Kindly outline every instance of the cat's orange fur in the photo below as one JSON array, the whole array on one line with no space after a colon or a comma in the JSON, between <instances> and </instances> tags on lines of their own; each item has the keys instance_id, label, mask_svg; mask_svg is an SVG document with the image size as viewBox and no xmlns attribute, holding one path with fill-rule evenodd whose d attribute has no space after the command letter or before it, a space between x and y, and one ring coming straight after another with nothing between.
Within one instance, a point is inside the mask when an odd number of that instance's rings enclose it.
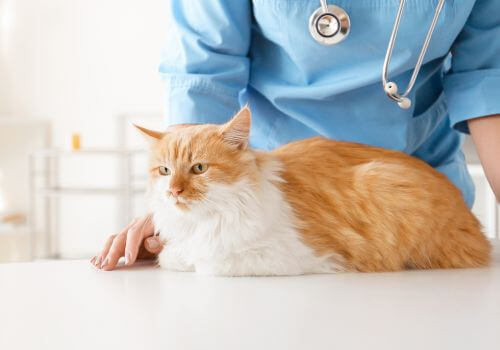
<instances>
[{"instance_id":1,"label":"cat's orange fur","mask_svg":"<svg viewBox=\"0 0 500 350\"><path fill-rule=\"evenodd\" d=\"M319 255L337 254L342 257L347 269L358 271L393 271L408 268L453 268L486 266L490 258L490 243L483 235L478 221L467 207L459 190L443 175L422 161L400 152L353 143L314 138L294 142L270 152L258 152L245 147L235 148L224 135L225 128L241 129L243 135L250 128L250 111L246 112L220 129L221 125L185 125L172 128L163 134L140 129L159 141L153 144L151 176L158 177L158 167L167 159L174 161L177 172L172 182L183 188L185 199L201 199L208 183L213 181L230 184L247 175L257 185L260 167L275 158L283 164L281 176L285 181L276 185L280 187L295 214L297 227L305 243ZM208 163L210 167L205 176L194 176L189 170L194 161Z\"/></svg>"},{"instance_id":2,"label":"cat's orange fur","mask_svg":"<svg viewBox=\"0 0 500 350\"><path fill-rule=\"evenodd\" d=\"M333 251L341 254L350 268L359 271L393 271L408 268L453 268L486 266L490 256L490 244L481 232L480 224L465 204L460 191L443 175L424 162L403 153L354 143L333 141L322 138L312 138L288 144L271 153L279 158L285 165L283 191L300 219L301 232L305 241L320 255Z\"/></svg>"}]
</instances>

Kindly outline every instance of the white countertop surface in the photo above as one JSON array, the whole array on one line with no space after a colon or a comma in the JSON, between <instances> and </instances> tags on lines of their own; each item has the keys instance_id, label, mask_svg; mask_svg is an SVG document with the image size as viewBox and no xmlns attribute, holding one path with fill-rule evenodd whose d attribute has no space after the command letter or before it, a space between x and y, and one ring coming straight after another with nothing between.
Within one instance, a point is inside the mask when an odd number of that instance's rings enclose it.
<instances>
[{"instance_id":1,"label":"white countertop surface","mask_svg":"<svg viewBox=\"0 0 500 350\"><path fill-rule=\"evenodd\" d=\"M500 258L497 250L494 265L490 268L461 270L409 271L398 273L316 275L296 277L250 278L222 278L202 277L192 273L175 273L148 266L141 266L109 272L95 270L87 261L54 261L0 265L0 349L122 349L338 349L475 349L500 349Z\"/></svg>"}]
</instances>

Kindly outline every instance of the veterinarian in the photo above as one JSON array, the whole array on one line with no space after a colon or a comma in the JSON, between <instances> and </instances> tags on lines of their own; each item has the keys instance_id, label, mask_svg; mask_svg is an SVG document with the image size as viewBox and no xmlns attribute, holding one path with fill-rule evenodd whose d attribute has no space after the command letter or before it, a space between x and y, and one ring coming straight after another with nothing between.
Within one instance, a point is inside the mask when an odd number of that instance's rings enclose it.
<instances>
[{"instance_id":1,"label":"veterinarian","mask_svg":"<svg viewBox=\"0 0 500 350\"><path fill-rule=\"evenodd\" d=\"M245 103L249 103L253 113L251 145L257 148L270 149L295 140L320 135L328 138L357 142L402 151L421 159L445 174L460 189L469 208L474 202L474 189L461 149L464 134L471 133L488 179L498 199L500 192L500 0L407 0L404 5L397 1L375 0L194 0L189 1L170 1L170 30L160 69L166 87L165 110L168 125L180 123L224 123ZM107 270L113 269L121 256L125 256L127 264L133 264L138 254L146 256L160 252L161 245L154 235L149 215L134 221L119 234L109 238L101 254L92 261ZM420 67L419 56L423 57Z\"/></svg>"}]
</instances>

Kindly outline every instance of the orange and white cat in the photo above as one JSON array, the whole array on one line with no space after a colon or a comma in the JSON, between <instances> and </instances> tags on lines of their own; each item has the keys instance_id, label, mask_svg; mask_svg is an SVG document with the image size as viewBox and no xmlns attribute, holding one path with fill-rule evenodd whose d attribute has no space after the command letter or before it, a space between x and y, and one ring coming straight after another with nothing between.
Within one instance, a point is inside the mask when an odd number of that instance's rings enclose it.
<instances>
[{"instance_id":1,"label":"orange and white cat","mask_svg":"<svg viewBox=\"0 0 500 350\"><path fill-rule=\"evenodd\" d=\"M393 271L408 268L453 268L486 266L490 258L490 244L483 235L478 221L467 207L459 190L443 175L422 161L400 152L353 143L334 141L318 137L290 143L271 152L256 151L248 147L251 118L250 110L245 107L230 121L223 125L178 125L162 133L138 127L151 141L151 179L149 195L155 227L166 244L158 259L160 267L183 271L194 271L205 274L237 276L248 275L292 275L346 271Z\"/></svg>"}]
</instances>

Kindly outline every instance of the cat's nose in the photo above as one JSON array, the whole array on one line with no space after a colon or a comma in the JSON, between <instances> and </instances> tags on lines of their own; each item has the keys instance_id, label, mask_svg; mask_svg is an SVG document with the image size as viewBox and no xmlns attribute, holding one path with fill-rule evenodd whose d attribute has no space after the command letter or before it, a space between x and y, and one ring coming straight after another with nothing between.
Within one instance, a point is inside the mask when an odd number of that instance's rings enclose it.
<instances>
[{"instance_id":1,"label":"cat's nose","mask_svg":"<svg viewBox=\"0 0 500 350\"><path fill-rule=\"evenodd\" d=\"M171 194L175 197L179 196L184 190L183 188L179 186L174 186L176 187L171 187L170 190Z\"/></svg>"}]
</instances>

